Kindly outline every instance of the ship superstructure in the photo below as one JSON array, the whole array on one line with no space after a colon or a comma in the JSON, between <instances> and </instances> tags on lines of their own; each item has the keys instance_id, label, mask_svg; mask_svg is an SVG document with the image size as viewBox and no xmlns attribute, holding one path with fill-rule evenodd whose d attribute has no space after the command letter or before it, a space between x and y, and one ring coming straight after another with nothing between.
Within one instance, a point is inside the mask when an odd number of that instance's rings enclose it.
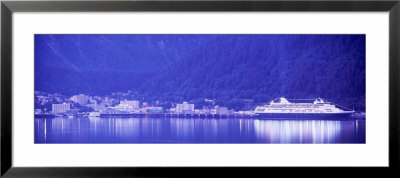
<instances>
[{"instance_id":1,"label":"ship superstructure","mask_svg":"<svg viewBox=\"0 0 400 178\"><path fill-rule=\"evenodd\" d=\"M354 113L354 110L338 105L328 102L321 98L312 99L311 102L299 102L295 103L293 102L289 102L286 98L283 97L273 100L268 104L261 106L257 106L254 112L258 117L273 118L311 118L309 117L316 118L332 118L332 117L336 118L340 117L341 118L345 118L350 115ZM306 100L311 101L306 99Z\"/></svg>"}]
</instances>

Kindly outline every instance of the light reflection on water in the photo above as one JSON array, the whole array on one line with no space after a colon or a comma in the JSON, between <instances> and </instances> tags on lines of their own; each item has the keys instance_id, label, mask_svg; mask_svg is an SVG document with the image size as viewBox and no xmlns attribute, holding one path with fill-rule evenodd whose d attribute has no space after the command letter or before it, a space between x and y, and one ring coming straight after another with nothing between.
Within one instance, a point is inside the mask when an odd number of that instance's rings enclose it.
<instances>
[{"instance_id":1,"label":"light reflection on water","mask_svg":"<svg viewBox=\"0 0 400 178\"><path fill-rule=\"evenodd\" d=\"M81 118L50 118L46 119L40 118L35 118L35 143L365 143L365 120L270 120L229 118L223 119L169 118L111 118L83 117Z\"/></svg>"}]
</instances>

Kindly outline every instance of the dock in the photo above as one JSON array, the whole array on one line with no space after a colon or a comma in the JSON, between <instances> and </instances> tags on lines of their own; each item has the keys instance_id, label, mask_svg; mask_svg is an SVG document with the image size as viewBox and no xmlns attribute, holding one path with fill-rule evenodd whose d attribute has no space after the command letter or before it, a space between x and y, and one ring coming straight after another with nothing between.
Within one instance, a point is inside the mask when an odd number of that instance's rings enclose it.
<instances>
[{"instance_id":1,"label":"dock","mask_svg":"<svg viewBox=\"0 0 400 178\"><path fill-rule=\"evenodd\" d=\"M257 117L255 115L243 114L187 114L167 113L146 113L148 114L142 113L131 113L127 114L123 113L124 114L100 114L100 117L137 117L156 118L253 118Z\"/></svg>"}]
</instances>

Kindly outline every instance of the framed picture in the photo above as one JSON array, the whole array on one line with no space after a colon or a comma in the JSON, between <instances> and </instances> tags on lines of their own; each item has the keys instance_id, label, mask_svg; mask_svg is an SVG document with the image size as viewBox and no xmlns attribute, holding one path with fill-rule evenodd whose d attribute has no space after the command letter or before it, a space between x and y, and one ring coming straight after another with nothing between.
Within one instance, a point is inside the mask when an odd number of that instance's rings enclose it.
<instances>
[{"instance_id":1,"label":"framed picture","mask_svg":"<svg viewBox=\"0 0 400 178\"><path fill-rule=\"evenodd\" d=\"M399 167L398 140L398 92L400 6L398 1L184 1L2 1L1 9L1 174L5 176L47 176L110 177L179 175L181 171L189 172L227 171L234 174L244 168L255 167L251 172L256 174L279 167L307 173L310 167L329 170L334 167L367 174L370 170L389 171Z\"/></svg>"}]
</instances>

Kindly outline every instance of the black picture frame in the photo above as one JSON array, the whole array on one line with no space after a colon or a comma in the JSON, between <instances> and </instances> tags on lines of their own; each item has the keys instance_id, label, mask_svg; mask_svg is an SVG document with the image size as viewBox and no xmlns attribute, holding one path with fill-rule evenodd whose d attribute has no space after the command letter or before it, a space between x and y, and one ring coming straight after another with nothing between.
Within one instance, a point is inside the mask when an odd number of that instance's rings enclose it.
<instances>
[{"instance_id":1,"label":"black picture frame","mask_svg":"<svg viewBox=\"0 0 400 178\"><path fill-rule=\"evenodd\" d=\"M363 174L368 174L371 170L384 172L397 170L399 166L399 137L400 131L399 126L400 108L399 104L400 98L400 22L400 0L368 0L362 1L348 0L334 1L330 0L296 1L281 0L283 1L265 1L1 1L1 8L1 175L5 177L112 177L151 176L162 177L171 176L212 175L220 173L227 175L242 173L247 176L254 175L269 175L273 172L282 173L294 171L299 174L313 174L312 169L325 170L326 174L342 176L343 171L336 171L339 167L331 168L319 167L315 168L305 167L288 168L266 167L253 168L231 167L205 167L197 168L191 167L181 168L153 167L149 168L135 167L104 167L98 168L94 167L34 168L13 167L12 162L12 45L12 24L13 12L100 12L149 11L201 11L205 12L220 11L275 11L310 12L314 11L355 12L389 12L389 120L389 167L372 167L364 168L360 167L340 168L353 172L358 175Z\"/></svg>"}]
</instances>

